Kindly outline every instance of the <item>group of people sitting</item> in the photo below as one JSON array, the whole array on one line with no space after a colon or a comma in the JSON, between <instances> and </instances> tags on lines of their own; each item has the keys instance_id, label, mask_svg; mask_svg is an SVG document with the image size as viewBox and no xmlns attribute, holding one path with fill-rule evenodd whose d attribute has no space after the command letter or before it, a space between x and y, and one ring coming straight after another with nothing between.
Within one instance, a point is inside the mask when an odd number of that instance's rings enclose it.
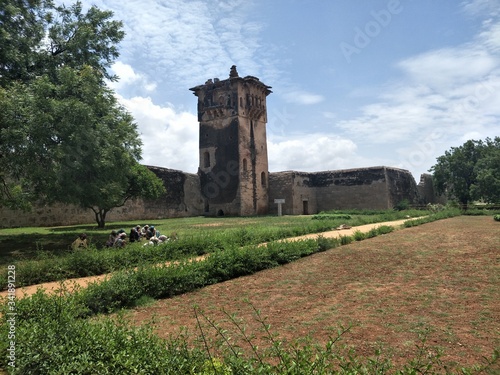
<instances>
[{"instance_id":1,"label":"group of people sitting","mask_svg":"<svg viewBox=\"0 0 500 375\"><path fill-rule=\"evenodd\" d=\"M144 242L144 246L153 245L157 245L164 242L177 239L177 235L174 231L170 237L163 235L152 225L144 225L144 227L137 225L131 229L128 235L124 229L116 230L112 231L106 243L106 247L125 247L127 243L140 242ZM73 250L88 248L88 241L86 233L82 233L71 245Z\"/></svg>"},{"instance_id":2,"label":"group of people sitting","mask_svg":"<svg viewBox=\"0 0 500 375\"><path fill-rule=\"evenodd\" d=\"M106 244L107 247L124 247L128 243L138 242L145 241L144 246L149 245L156 245L163 242L169 241L169 237L160 234L160 232L152 225L145 225L141 229L141 225L137 225L131 229L128 235L123 228L117 231L113 230L110 235Z\"/></svg>"}]
</instances>

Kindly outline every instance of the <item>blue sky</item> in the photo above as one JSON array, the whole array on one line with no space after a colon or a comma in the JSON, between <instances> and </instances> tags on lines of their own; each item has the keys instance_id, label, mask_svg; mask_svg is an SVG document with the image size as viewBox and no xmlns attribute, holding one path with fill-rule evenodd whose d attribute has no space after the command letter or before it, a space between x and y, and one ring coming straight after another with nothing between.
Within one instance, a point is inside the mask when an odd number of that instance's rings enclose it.
<instances>
[{"instance_id":1,"label":"blue sky","mask_svg":"<svg viewBox=\"0 0 500 375\"><path fill-rule=\"evenodd\" d=\"M153 0L84 0L83 4L113 11L116 19L123 21L126 36L120 47L121 56L112 68L121 80L111 85L122 103L136 119L143 143L143 163L195 173L198 167L198 125L196 113L197 99L188 89L215 77L227 79L231 65L236 65L240 76L253 75L272 88L273 93L267 97L269 171L318 171L386 165L410 170L418 182L421 173L425 173L445 151L470 139L500 136L500 0Z\"/></svg>"}]
</instances>

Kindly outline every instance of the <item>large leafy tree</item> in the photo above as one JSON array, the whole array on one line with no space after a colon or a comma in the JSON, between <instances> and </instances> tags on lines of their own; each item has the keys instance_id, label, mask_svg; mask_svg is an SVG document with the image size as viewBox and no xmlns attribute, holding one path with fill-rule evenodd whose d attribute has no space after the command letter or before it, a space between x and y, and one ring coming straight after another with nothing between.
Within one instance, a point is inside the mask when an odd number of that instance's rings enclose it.
<instances>
[{"instance_id":1,"label":"large leafy tree","mask_svg":"<svg viewBox=\"0 0 500 375\"><path fill-rule=\"evenodd\" d=\"M471 188L473 196L488 203L500 203L500 137L496 137L493 140L487 138L483 146L482 154L476 165L475 171L477 176L476 178L476 182Z\"/></svg>"},{"instance_id":2,"label":"large leafy tree","mask_svg":"<svg viewBox=\"0 0 500 375\"><path fill-rule=\"evenodd\" d=\"M112 14L93 7L84 14L79 2L69 8L62 7L56 8L49 2L0 0L7 3L10 16L1 21L6 27L0 37L4 41L19 40L26 48L17 51L13 45L0 55L0 70L0 158L3 168L0 174L2 203L19 208L26 208L32 201L73 203L93 210L99 227L104 227L107 212L134 197L156 198L165 191L163 184L152 172L138 163L141 155L141 143L133 118L117 102L112 92L105 84L106 79L116 79L105 70L118 55L116 45L124 36L119 22L110 20Z\"/></svg>"},{"instance_id":3,"label":"large leafy tree","mask_svg":"<svg viewBox=\"0 0 500 375\"><path fill-rule=\"evenodd\" d=\"M466 208L471 201L476 200L483 200L489 202L499 202L499 196L498 192L500 184L499 178L500 170L499 158L500 150L500 138L496 137L494 141L488 138L485 141L469 140L459 147L453 147L443 155L437 158L437 162L430 170L433 174L433 179L437 192L441 194L446 194L448 198L456 200Z\"/></svg>"},{"instance_id":4,"label":"large leafy tree","mask_svg":"<svg viewBox=\"0 0 500 375\"><path fill-rule=\"evenodd\" d=\"M53 78L61 66L80 69L87 65L93 67L103 78L116 79L105 71L119 55L117 45L123 38L122 23L112 19L113 13L109 11L103 11L94 6L87 11L83 12L82 4L77 2L69 7L62 6L56 7L51 0L0 0L0 46L0 85L5 86L14 81L28 82L35 78L46 74Z\"/></svg>"}]
</instances>

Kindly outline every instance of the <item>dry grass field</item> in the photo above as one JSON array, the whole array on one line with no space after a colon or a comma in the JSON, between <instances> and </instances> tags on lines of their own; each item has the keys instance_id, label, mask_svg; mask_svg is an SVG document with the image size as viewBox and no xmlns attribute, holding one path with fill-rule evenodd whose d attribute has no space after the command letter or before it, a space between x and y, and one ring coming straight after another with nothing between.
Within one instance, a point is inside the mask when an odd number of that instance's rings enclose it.
<instances>
[{"instance_id":1,"label":"dry grass field","mask_svg":"<svg viewBox=\"0 0 500 375\"><path fill-rule=\"evenodd\" d=\"M358 355L373 356L377 348L382 348L395 364L416 354L416 345L422 345L418 335L426 336L427 355L434 355L437 350L443 350L442 361L465 366L484 362L483 356L490 357L494 349L500 346L500 224L489 217L460 216L398 231L370 239L343 246L304 258L284 266L204 288L197 291L137 308L130 313L132 320L138 324L153 320L158 334L163 337L187 332L191 337L198 337L201 331L209 337L214 331L204 317L208 317L228 333L235 342L243 343L236 327L231 321L231 313L242 321L249 335L255 335L253 343L266 345L259 320L264 319L273 334L288 343L307 336L320 343L326 342L330 336L335 337L340 325L353 327L342 337L342 343L354 347ZM260 318L255 315L255 308L260 312ZM195 305L201 309L195 314Z\"/></svg>"}]
</instances>

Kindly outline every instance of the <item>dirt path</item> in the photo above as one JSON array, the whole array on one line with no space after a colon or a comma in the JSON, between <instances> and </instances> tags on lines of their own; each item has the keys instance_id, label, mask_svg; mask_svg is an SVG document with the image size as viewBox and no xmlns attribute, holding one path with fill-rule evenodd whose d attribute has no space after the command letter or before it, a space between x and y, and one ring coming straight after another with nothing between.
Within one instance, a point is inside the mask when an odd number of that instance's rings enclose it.
<instances>
[{"instance_id":1,"label":"dirt path","mask_svg":"<svg viewBox=\"0 0 500 375\"><path fill-rule=\"evenodd\" d=\"M102 275L92 276L45 283L23 287L16 290L16 298L22 298L36 293L38 289L43 289L49 293L54 293L64 287L65 290L70 292L79 287L87 287L90 283L102 282L111 276L111 274L104 274ZM337 238L341 236L351 236L355 231L359 231L363 233L369 232L371 229L386 225L390 225L398 229L403 225L405 221L414 219L404 219L395 221L383 222L352 227L348 229L336 230L299 236L285 239L285 241L295 241L304 239L315 238L319 236L327 238ZM5 297L9 293L6 291L0 292L0 297ZM193 259L195 262L203 259L207 256L202 256Z\"/></svg>"}]
</instances>

